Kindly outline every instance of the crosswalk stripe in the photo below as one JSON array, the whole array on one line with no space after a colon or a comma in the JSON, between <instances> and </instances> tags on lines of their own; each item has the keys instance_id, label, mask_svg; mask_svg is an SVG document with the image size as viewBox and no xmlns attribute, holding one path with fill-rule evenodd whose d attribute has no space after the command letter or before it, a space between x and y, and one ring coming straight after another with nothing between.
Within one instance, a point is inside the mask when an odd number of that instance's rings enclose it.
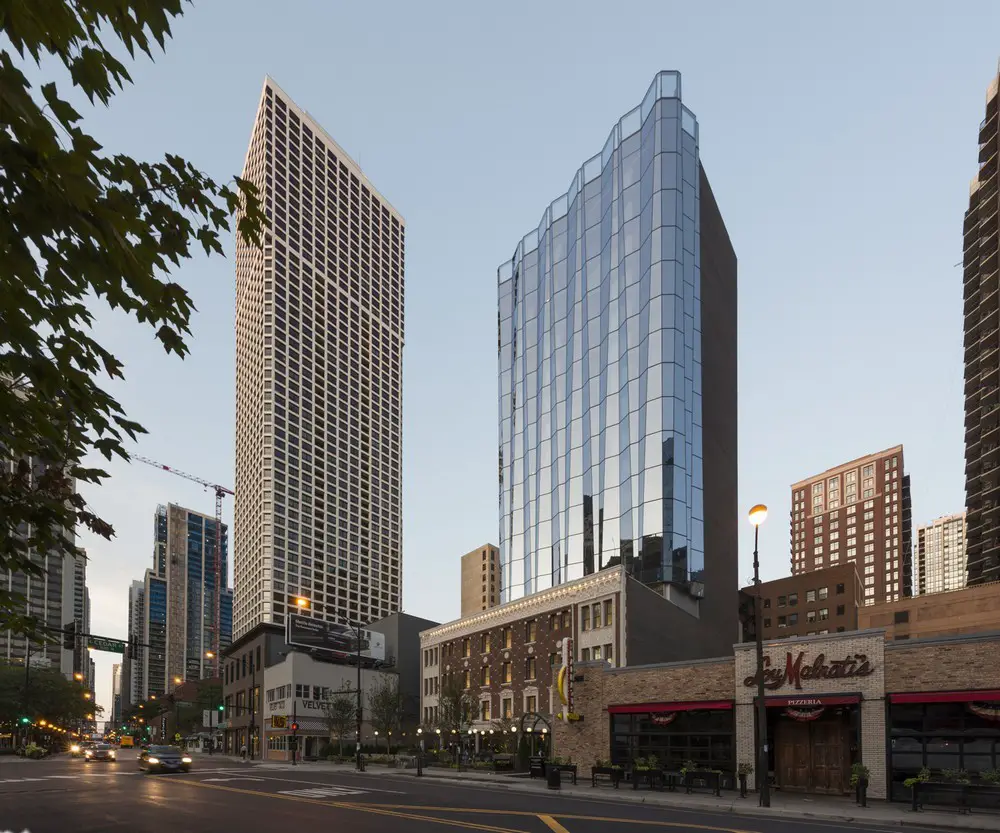
<instances>
[{"instance_id":1,"label":"crosswalk stripe","mask_svg":"<svg viewBox=\"0 0 1000 833\"><path fill-rule=\"evenodd\" d=\"M282 791L278 794L308 798L336 798L348 795L358 795L363 794L367 791L345 788L329 787Z\"/></svg>"}]
</instances>

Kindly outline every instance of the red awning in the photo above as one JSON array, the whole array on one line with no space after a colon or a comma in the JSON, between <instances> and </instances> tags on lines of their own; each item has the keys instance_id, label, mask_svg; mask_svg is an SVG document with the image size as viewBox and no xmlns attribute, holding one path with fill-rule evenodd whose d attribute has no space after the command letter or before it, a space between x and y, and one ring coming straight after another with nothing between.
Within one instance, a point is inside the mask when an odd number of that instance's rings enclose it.
<instances>
[{"instance_id":1,"label":"red awning","mask_svg":"<svg viewBox=\"0 0 1000 833\"><path fill-rule=\"evenodd\" d=\"M788 707L797 708L801 707L834 706L860 703L860 695L818 695L798 694L800 695L766 697L765 702L768 707Z\"/></svg>"},{"instance_id":2,"label":"red awning","mask_svg":"<svg viewBox=\"0 0 1000 833\"><path fill-rule=\"evenodd\" d=\"M920 692L889 694L890 703L937 703L987 701L1000 701L1000 690L979 690L975 691Z\"/></svg>"},{"instance_id":3,"label":"red awning","mask_svg":"<svg viewBox=\"0 0 1000 833\"><path fill-rule=\"evenodd\" d=\"M732 710L733 706L732 701L684 701L686 702L653 703L629 705L609 705L607 711L612 714L655 713L696 710Z\"/></svg>"}]
</instances>

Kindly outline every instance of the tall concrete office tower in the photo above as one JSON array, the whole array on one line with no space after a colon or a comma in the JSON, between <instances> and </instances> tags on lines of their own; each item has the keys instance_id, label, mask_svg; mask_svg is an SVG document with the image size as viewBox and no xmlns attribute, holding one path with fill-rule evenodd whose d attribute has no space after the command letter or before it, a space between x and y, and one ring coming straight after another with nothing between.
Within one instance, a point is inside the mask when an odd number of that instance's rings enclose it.
<instances>
[{"instance_id":1,"label":"tall concrete office tower","mask_svg":"<svg viewBox=\"0 0 1000 833\"><path fill-rule=\"evenodd\" d=\"M143 672L143 660L146 650L142 647L136 647L134 654L123 656L122 671L122 705L123 713L127 711L131 705L136 704L145 698L145 688ZM145 632L145 583L141 581L132 581L128 594L128 641L130 645L138 646L146 641Z\"/></svg>"},{"instance_id":2,"label":"tall concrete office tower","mask_svg":"<svg viewBox=\"0 0 1000 833\"><path fill-rule=\"evenodd\" d=\"M264 84L242 176L258 185L271 224L260 249L236 241L236 451L234 639L263 622L283 624L291 611L331 620L374 621L401 609L401 377L404 334L404 220L325 130L268 78Z\"/></svg>"},{"instance_id":3,"label":"tall concrete office tower","mask_svg":"<svg viewBox=\"0 0 1000 833\"><path fill-rule=\"evenodd\" d=\"M500 545L503 601L509 601L617 564L685 609L718 623L717 651L730 651L737 609L737 380L736 257L699 156L698 123L681 100L681 75L666 71L656 76L643 101L614 126L602 152L582 164L568 190L545 209L540 224L516 244L513 259L499 267Z\"/></svg>"},{"instance_id":4,"label":"tall concrete office tower","mask_svg":"<svg viewBox=\"0 0 1000 833\"><path fill-rule=\"evenodd\" d=\"M998 235L998 210L1000 206L1000 178L998 174L998 154L1000 138L1000 77L999 73L991 82L987 92L985 117L979 127L979 171L970 186L969 206L964 219L964 322L967 549L967 581L971 585L1000 580L1000 448L996 432L1000 424L1000 323L998 319L998 259L1000 255L1000 239Z\"/></svg>"},{"instance_id":5,"label":"tall concrete office tower","mask_svg":"<svg viewBox=\"0 0 1000 833\"><path fill-rule=\"evenodd\" d=\"M44 572L40 575L29 575L21 571L0 570L0 588L24 601L14 609L17 614L37 617L40 624L57 631L74 622L82 624L85 608L85 556L67 555L53 551L42 553L32 550L30 557ZM81 644L78 639L76 650L63 650L61 640L34 640L27 642L24 637L7 630L0 630L0 663L6 662L23 665L27 657L33 667L55 669L72 679L75 670L81 670ZM47 466L34 457L30 462L30 477L35 480L43 475ZM7 457L0 455L0 473L7 475L15 471L16 463ZM64 537L72 541L75 536L73 530L63 530Z\"/></svg>"}]
</instances>

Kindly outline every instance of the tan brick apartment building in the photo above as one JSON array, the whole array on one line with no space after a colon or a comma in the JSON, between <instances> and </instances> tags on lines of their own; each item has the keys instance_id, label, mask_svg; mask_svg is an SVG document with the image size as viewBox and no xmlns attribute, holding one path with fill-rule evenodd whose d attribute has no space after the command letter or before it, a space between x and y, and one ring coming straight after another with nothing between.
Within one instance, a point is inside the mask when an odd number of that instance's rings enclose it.
<instances>
[{"instance_id":1,"label":"tan brick apartment building","mask_svg":"<svg viewBox=\"0 0 1000 833\"><path fill-rule=\"evenodd\" d=\"M859 628L885 628L887 639L900 640L937 636L968 634L989 631L1000 631L1000 581L956 590L918 596L861 610L859 616Z\"/></svg>"},{"instance_id":2,"label":"tan brick apartment building","mask_svg":"<svg viewBox=\"0 0 1000 833\"><path fill-rule=\"evenodd\" d=\"M816 571L798 574L762 583L760 589L763 612L763 639L776 639L851 631L858 629L858 610L863 601L862 584L854 562L848 562ZM741 594L756 599L756 588L752 585L742 589Z\"/></svg>"},{"instance_id":3,"label":"tan brick apartment building","mask_svg":"<svg viewBox=\"0 0 1000 833\"><path fill-rule=\"evenodd\" d=\"M1000 713L1000 665L994 660L1000 645L1000 632L897 642L887 641L881 629L770 641L765 646L765 679L771 778L781 790L844 795L849 791L850 766L861 760L871 770L870 796L909 800L903 781L927 765L931 770L964 769L973 774L1000 766L1000 738L995 717ZM586 769L598 758L621 763L654 754L665 768L677 770L688 761L725 772L728 786L734 787L737 763L755 763L755 646L737 644L735 657L619 668L600 663L577 664L572 693L580 722L554 722L554 754L569 757Z\"/></svg>"},{"instance_id":4,"label":"tan brick apartment building","mask_svg":"<svg viewBox=\"0 0 1000 833\"><path fill-rule=\"evenodd\" d=\"M498 549L495 545L486 544L462 556L461 561L461 617L465 617L499 605L501 596L501 574Z\"/></svg>"}]
</instances>

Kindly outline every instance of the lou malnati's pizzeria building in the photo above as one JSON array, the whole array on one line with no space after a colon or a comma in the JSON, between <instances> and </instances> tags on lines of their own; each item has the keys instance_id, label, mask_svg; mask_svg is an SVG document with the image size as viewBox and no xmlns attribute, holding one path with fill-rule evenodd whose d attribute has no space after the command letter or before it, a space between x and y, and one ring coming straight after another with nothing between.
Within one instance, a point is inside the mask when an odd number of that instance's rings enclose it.
<instances>
[{"instance_id":1,"label":"lou malnati's pizzeria building","mask_svg":"<svg viewBox=\"0 0 1000 833\"><path fill-rule=\"evenodd\" d=\"M848 794L851 766L860 761L870 769L869 796L909 800L903 781L925 766L932 770L963 769L973 774L1000 766L1000 632L895 642L886 640L882 629L765 642L765 681L770 780L783 790L831 794ZM756 659L754 643L735 645L735 657L614 669L595 662L576 664L567 709L581 720L554 720L554 753L588 767L597 758L623 764L653 754L667 769L678 769L688 761L731 774L729 782L734 785L738 763L755 764Z\"/></svg>"}]
</instances>

